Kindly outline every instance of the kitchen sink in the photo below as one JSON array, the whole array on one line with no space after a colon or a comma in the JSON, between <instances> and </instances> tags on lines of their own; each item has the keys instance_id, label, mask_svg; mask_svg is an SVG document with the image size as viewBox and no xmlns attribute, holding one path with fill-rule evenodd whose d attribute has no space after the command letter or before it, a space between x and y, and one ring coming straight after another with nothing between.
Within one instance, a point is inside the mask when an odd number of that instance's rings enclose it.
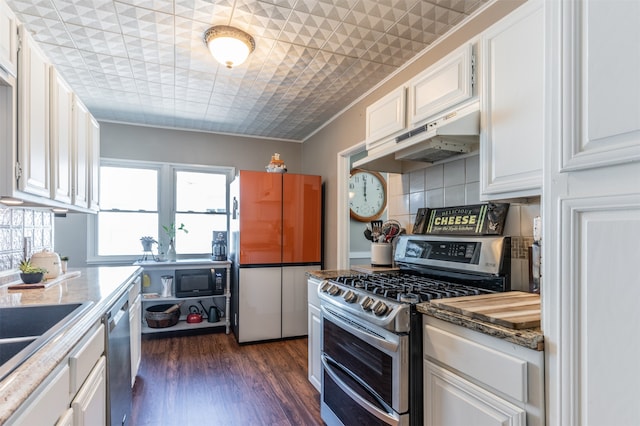
<instances>
[{"instance_id":1,"label":"kitchen sink","mask_svg":"<svg viewBox=\"0 0 640 426\"><path fill-rule=\"evenodd\" d=\"M35 305L0 308L0 381L13 371L37 351L41 347L70 325L89 309L93 302L51 305Z\"/></svg>"}]
</instances>

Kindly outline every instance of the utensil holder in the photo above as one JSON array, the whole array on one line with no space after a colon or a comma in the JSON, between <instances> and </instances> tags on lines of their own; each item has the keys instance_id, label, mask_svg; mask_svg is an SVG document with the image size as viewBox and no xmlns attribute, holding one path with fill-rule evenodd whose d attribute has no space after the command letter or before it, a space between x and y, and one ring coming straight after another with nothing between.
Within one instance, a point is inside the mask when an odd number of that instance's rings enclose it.
<instances>
[{"instance_id":1,"label":"utensil holder","mask_svg":"<svg viewBox=\"0 0 640 426\"><path fill-rule=\"evenodd\" d=\"M371 266L392 266L393 258L393 248L392 244L386 243L371 243Z\"/></svg>"}]
</instances>

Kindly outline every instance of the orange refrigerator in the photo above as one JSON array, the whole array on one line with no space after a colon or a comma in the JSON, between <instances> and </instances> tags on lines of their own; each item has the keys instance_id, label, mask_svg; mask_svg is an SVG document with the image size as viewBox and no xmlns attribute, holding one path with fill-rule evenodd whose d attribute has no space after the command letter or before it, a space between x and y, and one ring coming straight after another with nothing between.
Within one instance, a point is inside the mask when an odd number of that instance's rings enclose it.
<instances>
[{"instance_id":1,"label":"orange refrigerator","mask_svg":"<svg viewBox=\"0 0 640 426\"><path fill-rule=\"evenodd\" d=\"M233 262L232 305L233 309L231 321L234 334L240 343L307 335L307 288L306 271L322 269L322 249L323 197L321 176L242 170L231 185L230 257Z\"/></svg>"}]
</instances>

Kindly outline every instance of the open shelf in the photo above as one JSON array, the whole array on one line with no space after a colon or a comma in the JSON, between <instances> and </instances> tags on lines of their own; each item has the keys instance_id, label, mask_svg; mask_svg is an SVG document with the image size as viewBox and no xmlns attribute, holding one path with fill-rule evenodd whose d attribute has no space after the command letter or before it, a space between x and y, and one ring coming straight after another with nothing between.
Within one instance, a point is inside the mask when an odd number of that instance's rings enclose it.
<instances>
[{"instance_id":1,"label":"open shelf","mask_svg":"<svg viewBox=\"0 0 640 426\"><path fill-rule=\"evenodd\" d=\"M174 296L168 297L145 297L146 293L142 293L142 302L174 302L194 300L203 300L208 299L214 297L219 297L221 298L226 297L230 297L230 293L225 293L217 295L213 295L190 297L181 297L179 298Z\"/></svg>"},{"instance_id":2,"label":"open shelf","mask_svg":"<svg viewBox=\"0 0 640 426\"><path fill-rule=\"evenodd\" d=\"M142 334L164 333L168 332L179 331L185 331L209 328L218 327L226 327L226 319L223 318L223 321L219 321L214 323L210 323L205 319L199 323L188 323L184 320L180 320L176 325L170 327L158 328L153 328L149 327L143 322L142 330Z\"/></svg>"}]
</instances>

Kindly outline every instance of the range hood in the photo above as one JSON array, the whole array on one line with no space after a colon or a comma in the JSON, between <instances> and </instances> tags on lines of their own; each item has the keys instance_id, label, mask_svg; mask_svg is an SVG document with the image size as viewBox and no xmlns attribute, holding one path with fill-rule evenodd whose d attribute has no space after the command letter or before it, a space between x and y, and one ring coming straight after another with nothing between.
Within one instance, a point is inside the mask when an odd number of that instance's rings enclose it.
<instances>
[{"instance_id":1,"label":"range hood","mask_svg":"<svg viewBox=\"0 0 640 426\"><path fill-rule=\"evenodd\" d=\"M395 138L395 144L370 152L368 156L354 163L353 167L382 172L403 173L426 167L431 164L444 161L465 154L477 152L479 143L480 125L480 117L479 102L475 101L415 128Z\"/></svg>"}]
</instances>

